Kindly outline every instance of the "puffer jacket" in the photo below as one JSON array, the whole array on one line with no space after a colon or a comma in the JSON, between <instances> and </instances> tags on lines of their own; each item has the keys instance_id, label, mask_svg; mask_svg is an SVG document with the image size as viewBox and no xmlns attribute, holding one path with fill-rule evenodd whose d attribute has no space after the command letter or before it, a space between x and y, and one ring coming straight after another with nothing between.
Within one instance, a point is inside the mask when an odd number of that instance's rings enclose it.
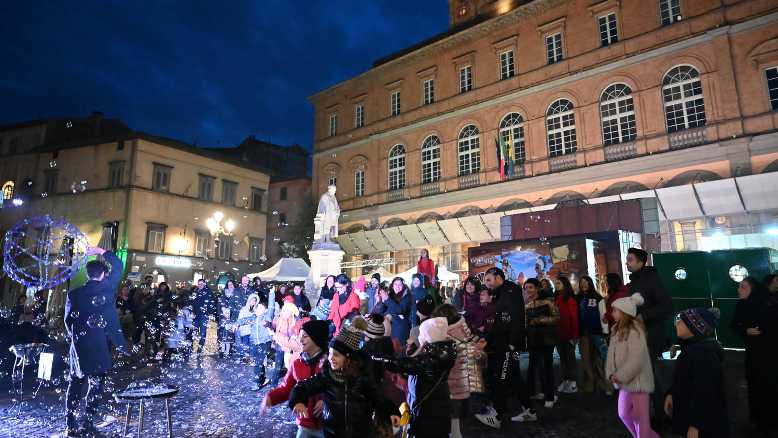
<instances>
[{"instance_id":1,"label":"puffer jacket","mask_svg":"<svg viewBox=\"0 0 778 438\"><path fill-rule=\"evenodd\" d=\"M703 339L694 338L681 341L681 353L676 361L672 387L669 393L673 397L672 428L675 433L685 436L690 426L697 427L701 437L729 437L729 420L725 388L725 376L723 367L724 352L720 344L714 338Z\"/></svg>"},{"instance_id":2,"label":"puffer jacket","mask_svg":"<svg viewBox=\"0 0 778 438\"><path fill-rule=\"evenodd\" d=\"M521 289L513 282L505 280L501 286L491 291L494 308L494 320L486 335L490 351L499 352L507 351L510 344L519 350L526 344L525 339L526 335L524 322L525 316L524 298Z\"/></svg>"},{"instance_id":3,"label":"puffer jacket","mask_svg":"<svg viewBox=\"0 0 778 438\"><path fill-rule=\"evenodd\" d=\"M630 392L652 393L654 389L654 381L650 356L644 329L639 328L630 331L628 336L622 340L618 331L611 336L606 365L606 375L608 379L614 377L620 382L619 387Z\"/></svg>"},{"instance_id":4,"label":"puffer jacket","mask_svg":"<svg viewBox=\"0 0 778 438\"><path fill-rule=\"evenodd\" d=\"M455 342L456 350L456 360L449 374L448 381L450 394L450 398L454 400L464 400L470 397L470 388L469 363L470 359L468 346L473 347L478 338L471 333L464 318L460 318L458 321L448 326L447 332L450 339Z\"/></svg>"},{"instance_id":5,"label":"puffer jacket","mask_svg":"<svg viewBox=\"0 0 778 438\"><path fill-rule=\"evenodd\" d=\"M273 303L265 312L264 316L258 316L249 309L248 302L254 297L258 298L257 295L252 293L247 299L247 304L241 309L238 320L240 327L240 332L241 336L245 336L244 328L248 328L248 333L252 345L257 345L266 343L272 341L273 337L273 332L270 328L275 315L276 307L274 300L274 292L270 292L270 303Z\"/></svg>"},{"instance_id":6,"label":"puffer jacket","mask_svg":"<svg viewBox=\"0 0 778 438\"><path fill-rule=\"evenodd\" d=\"M450 410L445 408L449 405L450 394L448 384L448 376L456 358L456 349L453 341L443 341L424 345L421 352L414 356L402 358L372 358L385 363L389 371L408 374L408 399L413 415L413 420L410 426L410 434L415 437L446 436L450 433Z\"/></svg>"},{"instance_id":7,"label":"puffer jacket","mask_svg":"<svg viewBox=\"0 0 778 438\"><path fill-rule=\"evenodd\" d=\"M300 382L320 373L327 360L328 355L326 351L322 351L317 356L310 358L304 353L298 358L293 361L280 385L269 391L267 395L271 406L279 404L290 399L291 394L296 385ZM303 418L297 416L297 424L303 427L311 429L319 430L323 427L319 418L311 414ZM320 396L312 396L308 398L306 405L310 413L312 413L315 405L321 398Z\"/></svg>"},{"instance_id":8,"label":"puffer jacket","mask_svg":"<svg viewBox=\"0 0 778 438\"><path fill-rule=\"evenodd\" d=\"M292 390L289 399L289 407L293 408L299 402L310 407L310 400L317 395L322 395L324 404L322 415L324 436L330 438L370 438L375 436L375 427L372 419L375 412L383 404L383 397L369 373L364 371L355 377L339 377L331 368L329 362L325 361L322 368L322 372L302 381L298 381Z\"/></svg>"},{"instance_id":9,"label":"puffer jacket","mask_svg":"<svg viewBox=\"0 0 778 438\"><path fill-rule=\"evenodd\" d=\"M556 344L558 331L557 326L559 319L559 312L552 299L546 299L538 298L526 304L525 309L527 337L527 347L531 349L547 346L552 346Z\"/></svg>"},{"instance_id":10,"label":"puffer jacket","mask_svg":"<svg viewBox=\"0 0 778 438\"><path fill-rule=\"evenodd\" d=\"M297 320L291 310L285 310L289 306L294 306L287 303L282 308L280 315L275 320L275 331L273 339L284 352L291 352L299 348L299 342L296 342L296 338L295 327Z\"/></svg>"}]
</instances>

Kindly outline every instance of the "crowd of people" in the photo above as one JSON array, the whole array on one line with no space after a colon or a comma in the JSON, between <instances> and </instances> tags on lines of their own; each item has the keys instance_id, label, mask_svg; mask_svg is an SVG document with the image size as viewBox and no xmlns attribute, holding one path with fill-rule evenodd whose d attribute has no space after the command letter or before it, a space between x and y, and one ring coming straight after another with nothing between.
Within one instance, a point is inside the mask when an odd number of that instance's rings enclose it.
<instances>
[{"instance_id":1,"label":"crowd of people","mask_svg":"<svg viewBox=\"0 0 778 438\"><path fill-rule=\"evenodd\" d=\"M193 350L202 355L209 321L218 323L219 356L244 358L254 365L254 390L271 387L261 401L262 411L284 404L296 415L299 437L395 436L403 430L411 437L462 437L462 420L472 416L488 427L499 429L509 422L533 422L558 403L562 395L583 391L612 396L618 391L618 415L633 437L656 437L659 430L689 437L728 436L729 415L724 391L723 350L714 335L720 319L716 309L693 308L676 315L677 344L670 351L677 358L672 381L664 381L657 372L658 362L672 343L662 327L674 317L673 303L644 250L631 248L627 260L631 280L626 285L616 273L605 274L599 284L589 277L528 278L521 285L508 280L500 267L487 270L482 281L472 276L453 294L441 293L434 275L434 264L425 252L410 285L400 276L385 282L378 274L354 282L344 274L327 276L318 294L306 294L301 284L268 286L257 278L242 277L239 284L229 281L218 295L201 279L193 289L173 292L164 282L155 287L149 277L136 289L124 283L115 302L126 343L153 360L170 360L174 355L187 361ZM740 283L738 304L731 327L745 339L750 416L756 430L773 437L778 427L769 412L770 398L775 392L778 336L778 280L772 275L763 283L749 277ZM554 352L559 358L559 380L554 373ZM529 363L525 374L520 366L526 355ZM104 367L84 374L104 374Z\"/></svg>"}]
</instances>

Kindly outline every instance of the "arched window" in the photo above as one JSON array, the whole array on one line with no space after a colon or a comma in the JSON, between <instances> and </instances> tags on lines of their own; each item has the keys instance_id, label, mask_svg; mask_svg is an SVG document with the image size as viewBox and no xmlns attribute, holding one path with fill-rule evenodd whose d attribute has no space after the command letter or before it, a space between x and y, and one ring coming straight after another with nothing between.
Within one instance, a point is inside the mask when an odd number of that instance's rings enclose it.
<instances>
[{"instance_id":1,"label":"arched window","mask_svg":"<svg viewBox=\"0 0 778 438\"><path fill-rule=\"evenodd\" d=\"M477 127L473 125L468 125L462 129L459 135L458 140L459 175L466 175L480 172L480 148L479 131Z\"/></svg>"},{"instance_id":2,"label":"arched window","mask_svg":"<svg viewBox=\"0 0 778 438\"><path fill-rule=\"evenodd\" d=\"M397 143L391 150L389 156L389 190L397 190L405 187L405 149L403 145Z\"/></svg>"},{"instance_id":3,"label":"arched window","mask_svg":"<svg viewBox=\"0 0 778 438\"><path fill-rule=\"evenodd\" d=\"M524 162L525 158L524 124L523 117L518 113L510 113L504 117L500 124L500 133L502 141L510 146L510 150L513 154L513 162Z\"/></svg>"},{"instance_id":4,"label":"arched window","mask_svg":"<svg viewBox=\"0 0 778 438\"><path fill-rule=\"evenodd\" d=\"M431 135L424 140L421 150L422 166L422 183L428 183L440 180L440 140L436 135Z\"/></svg>"},{"instance_id":5,"label":"arched window","mask_svg":"<svg viewBox=\"0 0 778 438\"><path fill-rule=\"evenodd\" d=\"M556 101L548 108L546 121L547 123L547 134L549 153L551 157L574 153L577 149L577 140L574 110L573 105L569 100L561 99Z\"/></svg>"},{"instance_id":6,"label":"arched window","mask_svg":"<svg viewBox=\"0 0 778 438\"><path fill-rule=\"evenodd\" d=\"M9 200L13 199L15 187L15 185L14 181L9 180L4 183L2 187L2 198L0 199L0 203L5 200Z\"/></svg>"},{"instance_id":7,"label":"arched window","mask_svg":"<svg viewBox=\"0 0 778 438\"><path fill-rule=\"evenodd\" d=\"M706 125L706 121L704 101L699 72L691 66L677 66L670 70L664 78L662 90L666 115L668 133Z\"/></svg>"},{"instance_id":8,"label":"arched window","mask_svg":"<svg viewBox=\"0 0 778 438\"><path fill-rule=\"evenodd\" d=\"M604 145L615 144L634 140L636 136L636 127L634 105L631 89L626 84L614 84L604 90L601 97L600 108L601 114Z\"/></svg>"}]
</instances>

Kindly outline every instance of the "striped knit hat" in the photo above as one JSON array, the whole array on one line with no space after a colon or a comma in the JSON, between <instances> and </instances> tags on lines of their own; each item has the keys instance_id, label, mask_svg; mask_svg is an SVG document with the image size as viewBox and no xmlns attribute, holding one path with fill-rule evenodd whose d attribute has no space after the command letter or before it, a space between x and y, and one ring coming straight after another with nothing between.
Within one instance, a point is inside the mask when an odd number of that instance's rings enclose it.
<instances>
[{"instance_id":1,"label":"striped knit hat","mask_svg":"<svg viewBox=\"0 0 778 438\"><path fill-rule=\"evenodd\" d=\"M720 319L720 311L716 308L704 309L706 308L692 308L680 312L679 317L696 337L708 337L713 335Z\"/></svg>"},{"instance_id":2,"label":"striped knit hat","mask_svg":"<svg viewBox=\"0 0 778 438\"><path fill-rule=\"evenodd\" d=\"M367 328L364 335L369 339L376 339L388 336L391 332L391 326L388 318L380 314L371 314L366 316Z\"/></svg>"},{"instance_id":3,"label":"striped knit hat","mask_svg":"<svg viewBox=\"0 0 778 438\"><path fill-rule=\"evenodd\" d=\"M367 324L364 319L360 317L355 317L351 325L346 325L344 324L341 330L330 345L330 348L335 350L342 354L348 358L352 358L358 354L365 335Z\"/></svg>"}]
</instances>

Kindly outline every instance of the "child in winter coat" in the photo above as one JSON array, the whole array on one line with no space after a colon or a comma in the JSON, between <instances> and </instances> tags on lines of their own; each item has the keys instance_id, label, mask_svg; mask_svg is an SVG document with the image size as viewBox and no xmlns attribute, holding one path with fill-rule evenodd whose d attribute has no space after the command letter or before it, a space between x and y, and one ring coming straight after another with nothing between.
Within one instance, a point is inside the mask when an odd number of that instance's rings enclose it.
<instances>
[{"instance_id":1,"label":"child in winter coat","mask_svg":"<svg viewBox=\"0 0 778 438\"><path fill-rule=\"evenodd\" d=\"M189 354L191 351L191 338L194 327L193 321L194 319L192 312L191 305L184 305L178 303L173 305L173 319L171 323L170 335L166 339L166 349L163 356L163 360L169 360L172 354L178 352L183 353L183 360L188 363Z\"/></svg>"},{"instance_id":2,"label":"child in winter coat","mask_svg":"<svg viewBox=\"0 0 778 438\"><path fill-rule=\"evenodd\" d=\"M330 345L328 360L324 364L321 372L305 380L296 383L291 391L288 405L299 419L309 418L314 415L310 408L310 400L317 395L323 395L323 435L328 438L342 438L373 437L377 434L373 418L382 416L381 408L385 406L382 395L376 386L374 379L370 376L360 348L367 325L362 317L356 317L350 325L343 325L341 330ZM394 423L399 423L399 417L390 420Z\"/></svg>"},{"instance_id":3,"label":"child in winter coat","mask_svg":"<svg viewBox=\"0 0 778 438\"><path fill-rule=\"evenodd\" d=\"M295 332L295 328L299 314L299 310L294 304L293 297L287 296L284 300L284 304L279 314L274 321L275 330L273 338L275 349L275 363L271 379L272 386L276 386L281 377L281 369L288 366L300 351L300 346Z\"/></svg>"},{"instance_id":4,"label":"child in winter coat","mask_svg":"<svg viewBox=\"0 0 778 438\"><path fill-rule=\"evenodd\" d=\"M272 344L273 334L271 328L275 313L275 291L269 291L268 301L261 301L258 295L253 293L248 296L246 304L239 313L239 330L247 345L251 345L251 352L254 362L255 384L251 387L255 392L271 382L265 379L266 373L265 360ZM268 303L272 304L268 310Z\"/></svg>"},{"instance_id":5,"label":"child in winter coat","mask_svg":"<svg viewBox=\"0 0 778 438\"><path fill-rule=\"evenodd\" d=\"M411 375L408 380L409 392L408 398L412 414L409 437L420 438L448 438L451 431L451 416L449 410L441 407L448 405L450 397L448 381L449 373L456 360L456 350L454 342L448 339L448 324L446 318L434 317L421 322L419 338L420 346L412 356L403 358L372 357L376 361L383 362L388 370Z\"/></svg>"},{"instance_id":6,"label":"child in winter coat","mask_svg":"<svg viewBox=\"0 0 778 438\"><path fill-rule=\"evenodd\" d=\"M682 311L676 319L676 330L681 346L681 353L676 361L672 387L665 399L665 413L672 418L672 429L674 433L687 437L711 437L724 438L729 436L729 432L723 366L723 349L714 336L719 319L719 309L696 308Z\"/></svg>"},{"instance_id":7,"label":"child in winter coat","mask_svg":"<svg viewBox=\"0 0 778 438\"><path fill-rule=\"evenodd\" d=\"M607 358L606 371L608 378L619 391L618 410L619 416L634 438L659 438L658 434L650 428L649 403L650 395L654 390L654 380L646 338L646 332L642 323L637 317L637 307L643 304L644 300L640 294L634 294L629 297L619 299L613 302L613 317L615 321Z\"/></svg>"},{"instance_id":8,"label":"child in winter coat","mask_svg":"<svg viewBox=\"0 0 778 438\"><path fill-rule=\"evenodd\" d=\"M486 345L486 340L473 335L468 327L464 318L459 314L454 306L450 304L442 304L434 310L432 316L446 318L448 325L447 333L450 340L454 341L456 349L456 360L449 374L448 381L450 395L451 427L451 438L462 438L460 419L465 413L465 407L471 396L471 390L478 390L477 386L483 387L483 375L473 375L481 369L474 369L470 366L473 361L485 355L483 350Z\"/></svg>"}]
</instances>

